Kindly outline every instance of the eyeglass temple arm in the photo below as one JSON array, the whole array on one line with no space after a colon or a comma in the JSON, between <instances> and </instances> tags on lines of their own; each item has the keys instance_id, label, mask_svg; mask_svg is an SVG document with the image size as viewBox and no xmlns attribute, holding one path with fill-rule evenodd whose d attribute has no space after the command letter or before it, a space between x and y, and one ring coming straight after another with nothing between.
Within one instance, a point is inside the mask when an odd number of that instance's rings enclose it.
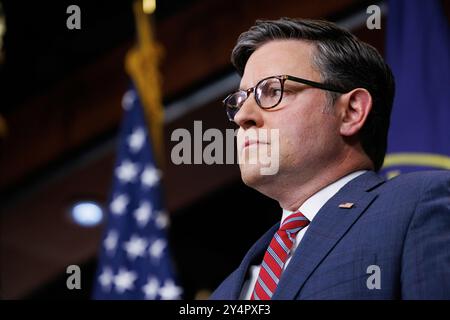
<instances>
[{"instance_id":1,"label":"eyeglass temple arm","mask_svg":"<svg viewBox=\"0 0 450 320\"><path fill-rule=\"evenodd\" d=\"M341 93L345 93L349 91L343 90L332 85L327 85L313 81L309 80L286 75L281 77L286 80L287 79L297 82L301 83L325 90L330 91Z\"/></svg>"}]
</instances>

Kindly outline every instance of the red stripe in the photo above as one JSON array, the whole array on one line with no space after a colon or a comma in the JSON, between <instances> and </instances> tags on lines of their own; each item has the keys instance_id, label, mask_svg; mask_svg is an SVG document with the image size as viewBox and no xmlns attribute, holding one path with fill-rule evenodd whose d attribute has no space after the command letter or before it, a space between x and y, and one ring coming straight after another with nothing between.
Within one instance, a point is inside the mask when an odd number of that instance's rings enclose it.
<instances>
[{"instance_id":1,"label":"red stripe","mask_svg":"<svg viewBox=\"0 0 450 320\"><path fill-rule=\"evenodd\" d=\"M285 261L287 258L287 254L286 252L276 240L274 239L275 240L270 246L276 254L277 254L281 261Z\"/></svg>"},{"instance_id":2,"label":"red stripe","mask_svg":"<svg viewBox=\"0 0 450 320\"><path fill-rule=\"evenodd\" d=\"M281 273L282 270L280 266L279 265L269 253L266 253L267 257L265 255L264 260L264 261L273 272L279 277Z\"/></svg>"},{"instance_id":3,"label":"red stripe","mask_svg":"<svg viewBox=\"0 0 450 320\"><path fill-rule=\"evenodd\" d=\"M298 221L293 221L288 223L284 225L283 226L281 229L284 230L292 229L300 227L305 227L308 223L308 221L296 220Z\"/></svg>"},{"instance_id":4,"label":"red stripe","mask_svg":"<svg viewBox=\"0 0 450 320\"><path fill-rule=\"evenodd\" d=\"M255 291L258 296L261 300L270 300L270 298L266 293L263 288L262 288L258 282L256 282L254 291Z\"/></svg>"},{"instance_id":5,"label":"red stripe","mask_svg":"<svg viewBox=\"0 0 450 320\"><path fill-rule=\"evenodd\" d=\"M270 290L272 293L275 292L277 285L265 269L261 266L259 276Z\"/></svg>"},{"instance_id":6,"label":"red stripe","mask_svg":"<svg viewBox=\"0 0 450 320\"><path fill-rule=\"evenodd\" d=\"M292 248L293 243L289 238L286 232L282 231L279 231L278 233L283 242L289 250Z\"/></svg>"}]
</instances>

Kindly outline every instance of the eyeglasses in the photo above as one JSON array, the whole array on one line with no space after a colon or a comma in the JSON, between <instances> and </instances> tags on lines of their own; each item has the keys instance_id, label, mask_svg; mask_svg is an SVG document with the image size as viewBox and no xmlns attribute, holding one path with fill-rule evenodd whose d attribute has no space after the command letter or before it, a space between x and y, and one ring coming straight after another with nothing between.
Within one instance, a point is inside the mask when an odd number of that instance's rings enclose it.
<instances>
[{"instance_id":1,"label":"eyeglasses","mask_svg":"<svg viewBox=\"0 0 450 320\"><path fill-rule=\"evenodd\" d=\"M233 122L235 116L253 91L256 103L263 109L270 109L275 107L282 101L284 90L284 84L286 80L290 80L296 82L308 85L312 87L334 92L343 93L349 92L332 85L328 85L288 75L281 75L277 76L273 76L262 79L253 87L243 90L239 90L227 96L223 101L229 120Z\"/></svg>"}]
</instances>

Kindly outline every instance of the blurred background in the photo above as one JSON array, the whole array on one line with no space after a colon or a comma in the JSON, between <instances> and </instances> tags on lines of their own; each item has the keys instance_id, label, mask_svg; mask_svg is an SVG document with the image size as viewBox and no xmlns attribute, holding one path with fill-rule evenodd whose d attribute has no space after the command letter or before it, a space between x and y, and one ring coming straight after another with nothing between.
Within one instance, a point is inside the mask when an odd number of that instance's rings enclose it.
<instances>
[{"instance_id":1,"label":"blurred background","mask_svg":"<svg viewBox=\"0 0 450 320\"><path fill-rule=\"evenodd\" d=\"M70 215L73 205L81 201L93 202L106 209L111 196L121 123L124 112L122 102L132 80L125 68L126 53L139 41L132 0L108 1L3 1L0 13L1 54L0 77L0 231L0 298L5 299L90 299L92 295L107 218L100 219L98 224L83 226ZM248 29L258 18L273 19L284 16L328 19L348 28L361 39L371 44L384 54L386 39L386 22L389 9L386 1L328 0L244 0L156 0L156 11L148 17L155 39L160 47L160 94L165 113L163 125L164 161L161 165L164 206L171 217L167 235L174 267L186 299L204 299L231 272L236 268L251 245L281 216L278 204L242 184L237 165L174 165L170 155L175 142L170 141L171 132L180 127L193 132L194 120L201 120L204 128L235 129L227 119L220 100L237 87L239 80L230 63L230 53L240 33ZM66 267L74 264L81 266L81 290L68 290ZM381 29L368 29L366 9L371 3L381 7ZM81 28L70 30L66 25L68 17L67 8L75 3L81 9ZM446 19L450 17L450 1L440 1Z\"/></svg>"}]
</instances>

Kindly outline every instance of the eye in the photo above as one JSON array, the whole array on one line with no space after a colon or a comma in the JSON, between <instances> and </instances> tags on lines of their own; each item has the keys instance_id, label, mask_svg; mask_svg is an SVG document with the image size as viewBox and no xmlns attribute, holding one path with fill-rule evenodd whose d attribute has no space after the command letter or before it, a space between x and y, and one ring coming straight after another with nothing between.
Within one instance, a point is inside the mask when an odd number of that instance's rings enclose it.
<instances>
[{"instance_id":1,"label":"eye","mask_svg":"<svg viewBox=\"0 0 450 320\"><path fill-rule=\"evenodd\" d=\"M266 97L275 98L280 97L280 96L282 93L282 89L278 82L266 82L261 88L262 94Z\"/></svg>"},{"instance_id":2,"label":"eye","mask_svg":"<svg viewBox=\"0 0 450 320\"><path fill-rule=\"evenodd\" d=\"M280 96L282 91L280 87L270 87L267 91L269 92L265 93L268 95L266 96L273 97L278 97Z\"/></svg>"}]
</instances>

